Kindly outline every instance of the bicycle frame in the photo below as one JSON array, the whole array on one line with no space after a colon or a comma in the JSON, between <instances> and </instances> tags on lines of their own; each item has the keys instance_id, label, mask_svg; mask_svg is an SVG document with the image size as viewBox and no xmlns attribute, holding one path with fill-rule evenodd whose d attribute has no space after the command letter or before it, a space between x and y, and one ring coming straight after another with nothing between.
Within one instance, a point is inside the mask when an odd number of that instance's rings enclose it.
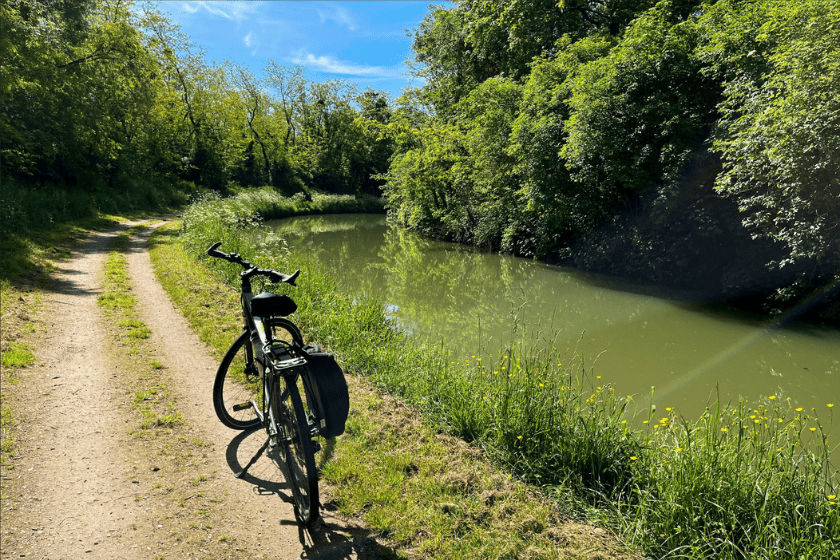
<instances>
[{"instance_id":1,"label":"bicycle frame","mask_svg":"<svg viewBox=\"0 0 840 560\"><path fill-rule=\"evenodd\" d=\"M296 367L306 365L306 359L299 357L294 357L286 360L276 361L272 359L271 344L271 334L265 327L263 317L255 316L251 313L251 302L254 297L249 277L243 272L241 282L241 306L244 323L243 330L249 333L251 344L245 344L247 363L256 363L263 383L263 406L261 410L254 401L250 402L262 424L267 430L270 436L274 436L272 423L266 423L265 415L269 409L270 397L277 381L277 374L283 375L285 371L291 372ZM285 391L280 397L281 402L286 396Z\"/></svg>"}]
</instances>

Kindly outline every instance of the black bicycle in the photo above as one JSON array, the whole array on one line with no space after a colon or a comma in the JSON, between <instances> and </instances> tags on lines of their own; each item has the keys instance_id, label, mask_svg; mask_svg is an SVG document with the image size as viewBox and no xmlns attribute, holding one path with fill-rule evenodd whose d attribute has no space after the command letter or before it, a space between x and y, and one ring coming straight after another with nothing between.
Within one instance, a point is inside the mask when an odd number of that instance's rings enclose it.
<instances>
[{"instance_id":1,"label":"black bicycle","mask_svg":"<svg viewBox=\"0 0 840 560\"><path fill-rule=\"evenodd\" d=\"M225 355L218 370L213 391L213 402L217 416L228 427L239 430L251 429L262 425L268 436L265 443L244 469L234 476L241 477L268 447L282 446L288 473L287 479L292 491L296 516L301 523L308 525L317 519L319 509L318 478L314 455L322 448L316 437L332 438L343 433L349 402L343 372L330 354L323 353L318 346L305 346L300 329L286 317L298 309L291 297L265 292L254 296L251 285L251 278L263 277L273 284L286 283L294 286L300 270L289 276L274 270L257 268L237 254L228 254L217 250L221 243L215 243L208 250L208 255L241 265L241 305L244 322L242 334L235 340Z\"/></svg>"}]
</instances>

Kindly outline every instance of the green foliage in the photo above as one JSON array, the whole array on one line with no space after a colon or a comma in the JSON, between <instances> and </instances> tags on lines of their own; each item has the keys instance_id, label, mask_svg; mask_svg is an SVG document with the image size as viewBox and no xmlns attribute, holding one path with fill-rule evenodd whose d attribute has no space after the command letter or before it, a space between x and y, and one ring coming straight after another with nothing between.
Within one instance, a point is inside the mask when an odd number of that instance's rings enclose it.
<instances>
[{"instance_id":1,"label":"green foliage","mask_svg":"<svg viewBox=\"0 0 840 560\"><path fill-rule=\"evenodd\" d=\"M458 116L455 105L473 89L486 80L495 77L523 79L530 73L529 66L535 57L556 55L560 50L556 41L567 35L577 39L592 35L619 35L632 19L655 4L652 0L626 0L570 1L544 0L532 1L464 0L451 9L433 8L414 33L413 48L419 66L415 71L429 83L423 88L423 97L441 116ZM699 3L699 1L679 2L680 15Z\"/></svg>"},{"instance_id":2,"label":"green foliage","mask_svg":"<svg viewBox=\"0 0 840 560\"><path fill-rule=\"evenodd\" d=\"M545 256L571 264L577 253L621 224L633 222L636 233L646 231L629 269L640 271L656 267L647 277L668 278L668 270L685 270L692 254L668 250L675 208L693 213L684 222L694 229L682 238L710 238L715 232L732 231L749 243L742 230L770 240L752 247L767 265L794 265L750 280L749 298L757 295L774 308L804 299L830 282L840 266L840 201L838 128L840 123L838 4L829 0L762 0L743 2L569 0L549 5L522 2L464 1L451 8L433 8L415 33L413 48L425 86L405 95L384 132L396 147L384 192L396 223L433 235L524 255ZM754 275L755 267L723 273L711 283L724 287L719 297L736 293L728 279ZM711 185L742 208L740 217L712 200Z\"/></svg>"},{"instance_id":3,"label":"green foliage","mask_svg":"<svg viewBox=\"0 0 840 560\"><path fill-rule=\"evenodd\" d=\"M636 193L641 193L662 182L674 182L694 149L705 140L704 130L713 120L718 91L712 81L702 79L699 66L691 56L698 42L697 28L692 21L671 25L669 3L660 3L657 7L633 21L618 44L605 56L587 63L571 80L568 103L570 115L564 125L569 136L559 153L565 160L578 192L600 197L602 211L609 211Z\"/></svg>"},{"instance_id":4,"label":"green foliage","mask_svg":"<svg viewBox=\"0 0 840 560\"><path fill-rule=\"evenodd\" d=\"M586 65L605 56L614 44L613 40L600 37L593 37L574 42L568 37L558 43L560 49L557 56L540 58L534 61L532 70L524 87L521 111L516 118L510 139L510 151L514 158L515 171L519 179L516 206L520 211L505 232L502 249L513 253L542 255L559 246L574 232L590 230L603 212L597 192L586 196L573 180L560 154L566 144L568 133L564 123L569 117L569 101L577 76Z\"/></svg>"},{"instance_id":5,"label":"green foliage","mask_svg":"<svg viewBox=\"0 0 840 560\"><path fill-rule=\"evenodd\" d=\"M829 0L810 0L806 2L785 2L776 0L744 4L721 2L708 14L709 32L699 56L707 63L706 72L723 81L725 98L714 139L714 148L723 158L724 170L715 183L722 194L735 198L745 216L744 223L759 234L783 241L792 249L791 258L816 257L827 269L840 269L840 103L840 4Z\"/></svg>"},{"instance_id":6,"label":"green foliage","mask_svg":"<svg viewBox=\"0 0 840 560\"><path fill-rule=\"evenodd\" d=\"M43 200L49 219L79 218L111 204L107 210L161 207L172 190L188 193L196 186L222 191L238 186L275 186L288 194L326 192L379 195L381 182L372 177L386 170L391 152L390 140L381 138L368 123L388 123L390 101L380 92L368 91L360 95L345 82L311 83L271 62L260 77L232 63L207 65L203 54L178 27L150 5L114 0L93 0L75 3L10 0L0 8L2 64L0 71L2 162L4 184L12 180L23 190L54 192L58 186L64 200L80 201L80 209L54 211L55 203ZM34 221L25 199L3 194L4 228L13 231ZM283 84L279 100L266 89Z\"/></svg>"},{"instance_id":7,"label":"green foliage","mask_svg":"<svg viewBox=\"0 0 840 560\"><path fill-rule=\"evenodd\" d=\"M149 169L142 150L151 129L158 124L150 117L155 101L157 64L145 48L136 17L128 5L118 2L102 1L81 3L72 20L66 20L67 12L61 3L43 3L18 0L4 4L2 9L3 41L3 167L14 176L81 186L86 189L113 185L119 178Z\"/></svg>"}]
</instances>

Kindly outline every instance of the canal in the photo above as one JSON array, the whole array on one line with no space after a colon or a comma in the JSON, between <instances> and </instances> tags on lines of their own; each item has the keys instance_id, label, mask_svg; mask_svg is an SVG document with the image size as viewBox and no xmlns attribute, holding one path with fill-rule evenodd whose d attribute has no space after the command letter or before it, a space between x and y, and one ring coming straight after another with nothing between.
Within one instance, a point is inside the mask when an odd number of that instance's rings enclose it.
<instances>
[{"instance_id":1,"label":"canal","mask_svg":"<svg viewBox=\"0 0 840 560\"><path fill-rule=\"evenodd\" d=\"M572 361L579 360L622 393L640 395L646 403L654 386L656 406L673 406L689 418L698 416L719 390L723 401L735 403L742 397L754 403L774 395L780 401L789 398L794 407L816 408L822 417L827 415L826 403L840 403L840 330L804 325L777 328L771 323L742 315L722 313L692 298L692 294L663 294L641 286L629 286L529 260L481 251L467 246L430 240L387 225L383 215L331 215L292 218L265 224L284 238L298 262L322 265L348 294L374 294L382 300L388 311L411 335L436 343L443 341L459 355L492 354L513 344L556 347Z\"/></svg>"}]
</instances>

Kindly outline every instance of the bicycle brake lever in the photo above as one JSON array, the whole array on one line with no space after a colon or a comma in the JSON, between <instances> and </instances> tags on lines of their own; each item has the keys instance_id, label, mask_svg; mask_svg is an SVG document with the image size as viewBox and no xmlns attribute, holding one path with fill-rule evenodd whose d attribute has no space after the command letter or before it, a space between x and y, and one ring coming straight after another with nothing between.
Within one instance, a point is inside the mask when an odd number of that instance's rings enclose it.
<instances>
[{"instance_id":1,"label":"bicycle brake lever","mask_svg":"<svg viewBox=\"0 0 840 560\"><path fill-rule=\"evenodd\" d=\"M208 249L207 254L212 257L219 258L223 258L227 255L217 250L219 246L221 246L222 242L216 242Z\"/></svg>"}]
</instances>

